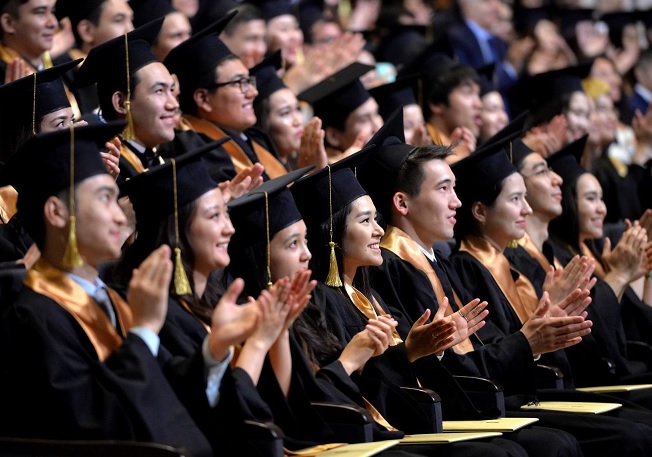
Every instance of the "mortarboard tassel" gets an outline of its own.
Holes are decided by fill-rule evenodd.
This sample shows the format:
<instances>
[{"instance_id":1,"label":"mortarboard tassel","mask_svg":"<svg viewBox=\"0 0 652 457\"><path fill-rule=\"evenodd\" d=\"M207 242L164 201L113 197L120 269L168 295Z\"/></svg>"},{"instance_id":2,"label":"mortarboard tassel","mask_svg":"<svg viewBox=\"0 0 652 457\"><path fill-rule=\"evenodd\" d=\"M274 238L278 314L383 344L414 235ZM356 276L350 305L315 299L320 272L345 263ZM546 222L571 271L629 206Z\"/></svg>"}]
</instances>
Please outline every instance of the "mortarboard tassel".
<instances>
[{"instance_id":1,"label":"mortarboard tassel","mask_svg":"<svg viewBox=\"0 0 652 457\"><path fill-rule=\"evenodd\" d=\"M63 269L69 269L83 265L83 261L79 253L78 248L76 234L75 198L74 193L74 127L70 125L70 181L69 204L69 230L68 239L62 262Z\"/></svg>"},{"instance_id":2,"label":"mortarboard tassel","mask_svg":"<svg viewBox=\"0 0 652 457\"><path fill-rule=\"evenodd\" d=\"M266 270L268 278L268 288L271 288L273 284L271 278L271 246L270 239L269 216L268 193L264 191L265 201L265 205L266 227Z\"/></svg>"},{"instance_id":3,"label":"mortarboard tassel","mask_svg":"<svg viewBox=\"0 0 652 457\"><path fill-rule=\"evenodd\" d=\"M341 287L342 285L341 279L339 273L335 251L336 244L333 242L332 201L332 193L331 170L330 166L327 166L329 175L329 196L330 218L330 240L329 244L330 250L330 254L329 271L325 283L327 286L334 287Z\"/></svg>"},{"instance_id":4,"label":"mortarboard tassel","mask_svg":"<svg viewBox=\"0 0 652 457\"><path fill-rule=\"evenodd\" d=\"M181 250L178 246L174 248L175 254L174 281L175 293L179 296L193 294L182 262L181 255Z\"/></svg>"},{"instance_id":5,"label":"mortarboard tassel","mask_svg":"<svg viewBox=\"0 0 652 457\"><path fill-rule=\"evenodd\" d=\"M174 210L175 226L175 236L176 246L174 250L175 252L174 279L174 286L175 294L179 296L192 294L192 290L181 259L181 250L179 246L178 210L177 203L177 184L176 161L173 157L171 160L173 175Z\"/></svg>"},{"instance_id":6,"label":"mortarboard tassel","mask_svg":"<svg viewBox=\"0 0 652 457\"><path fill-rule=\"evenodd\" d=\"M129 53L127 33L124 34L125 44L126 66L127 94L125 103L126 109L126 115L127 125L122 135L125 140L134 140L135 138L133 119L131 111L131 93L130 78L129 57Z\"/></svg>"}]
</instances>

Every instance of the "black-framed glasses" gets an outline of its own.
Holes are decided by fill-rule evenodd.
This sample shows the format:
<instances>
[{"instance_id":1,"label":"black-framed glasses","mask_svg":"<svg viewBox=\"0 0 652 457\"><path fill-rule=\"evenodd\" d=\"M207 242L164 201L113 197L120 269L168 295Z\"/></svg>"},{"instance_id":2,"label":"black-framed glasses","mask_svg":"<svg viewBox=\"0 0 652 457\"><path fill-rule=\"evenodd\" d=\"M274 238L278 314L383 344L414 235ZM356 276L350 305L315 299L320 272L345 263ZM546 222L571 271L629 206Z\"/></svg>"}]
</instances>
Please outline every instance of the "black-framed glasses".
<instances>
[{"instance_id":1,"label":"black-framed glasses","mask_svg":"<svg viewBox=\"0 0 652 457\"><path fill-rule=\"evenodd\" d=\"M256 88L256 76L246 76L248 77L243 77L236 80L220 83L212 83L208 88L212 90L215 89L226 86L232 86L239 85L240 90L243 94L247 94L251 88Z\"/></svg>"},{"instance_id":2,"label":"black-framed glasses","mask_svg":"<svg viewBox=\"0 0 652 457\"><path fill-rule=\"evenodd\" d=\"M542 176L550 177L551 173L553 173L553 169L549 166L548 166L541 168L534 172L528 175L521 175L525 178L537 177Z\"/></svg>"}]
</instances>

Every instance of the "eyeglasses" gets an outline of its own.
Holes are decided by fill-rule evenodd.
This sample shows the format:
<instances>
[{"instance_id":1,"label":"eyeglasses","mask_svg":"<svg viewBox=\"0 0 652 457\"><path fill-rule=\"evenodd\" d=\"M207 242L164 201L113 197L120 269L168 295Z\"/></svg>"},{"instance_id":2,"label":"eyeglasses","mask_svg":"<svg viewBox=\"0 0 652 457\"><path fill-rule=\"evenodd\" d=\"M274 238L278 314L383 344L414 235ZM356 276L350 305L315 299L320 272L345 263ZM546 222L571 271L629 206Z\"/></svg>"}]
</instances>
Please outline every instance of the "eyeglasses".
<instances>
[{"instance_id":1,"label":"eyeglasses","mask_svg":"<svg viewBox=\"0 0 652 457\"><path fill-rule=\"evenodd\" d=\"M233 86L238 85L242 94L247 94L251 88L256 88L256 76L247 76L236 80L220 83L213 83L207 88L211 90L226 86Z\"/></svg>"},{"instance_id":2,"label":"eyeglasses","mask_svg":"<svg viewBox=\"0 0 652 457\"><path fill-rule=\"evenodd\" d=\"M552 168L550 166L546 166L546 167L540 169L528 175L521 175L525 178L538 177L544 177L542 176L549 177L554 172Z\"/></svg>"}]
</instances>

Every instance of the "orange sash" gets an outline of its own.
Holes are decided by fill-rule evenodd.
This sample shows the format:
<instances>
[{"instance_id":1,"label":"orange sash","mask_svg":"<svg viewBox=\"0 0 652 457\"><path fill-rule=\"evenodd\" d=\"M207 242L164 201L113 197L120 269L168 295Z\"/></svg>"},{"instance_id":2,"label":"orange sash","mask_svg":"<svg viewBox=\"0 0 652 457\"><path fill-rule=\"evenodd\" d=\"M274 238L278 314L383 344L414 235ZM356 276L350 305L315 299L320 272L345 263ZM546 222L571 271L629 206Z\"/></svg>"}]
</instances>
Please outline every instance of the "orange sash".
<instances>
[{"instance_id":1,"label":"orange sash","mask_svg":"<svg viewBox=\"0 0 652 457\"><path fill-rule=\"evenodd\" d=\"M601 262L588 247L584 242L581 242L580 245L583 255L584 255L594 260L595 266L595 275L601 279L605 277L607 273Z\"/></svg>"},{"instance_id":2,"label":"orange sash","mask_svg":"<svg viewBox=\"0 0 652 457\"><path fill-rule=\"evenodd\" d=\"M394 253L401 259L410 263L416 268L426 274L430 282L438 302L442 303L446 295L439 278L433 268L416 242L400 229L389 225L381 241L380 246ZM459 353L463 354L474 350L471 341L467 338L455 346L454 350ZM452 306L460 308L461 302L453 288L454 297L449 298L450 303L446 311L446 316L453 314L455 311Z\"/></svg>"},{"instance_id":3,"label":"orange sash","mask_svg":"<svg viewBox=\"0 0 652 457\"><path fill-rule=\"evenodd\" d=\"M436 127L430 124L431 123L426 123L426 129L429 137L430 137L434 144L448 146L452 143L449 137ZM465 144L459 144L452 149L458 155L460 159L466 157L474 151L469 151Z\"/></svg>"},{"instance_id":4,"label":"orange sash","mask_svg":"<svg viewBox=\"0 0 652 457\"><path fill-rule=\"evenodd\" d=\"M498 250L487 241L481 238L471 236L461 242L460 251L469 253L484 265L489 271L503 293L518 316L522 323L527 321L535 311L538 305L538 299L535 288L527 278L516 270L512 269L506 257ZM512 276L512 270L518 274L518 278L515 281Z\"/></svg>"},{"instance_id":5,"label":"orange sash","mask_svg":"<svg viewBox=\"0 0 652 457\"><path fill-rule=\"evenodd\" d=\"M182 115L182 125L203 134L216 141L229 136L223 130L208 120L189 115ZM287 173L285 167L268 151L252 139L251 144L258 159L263 166L270 179L278 177ZM251 167L253 164L249 158L236 142L230 141L222 145L231 157L234 167L238 173L247 167Z\"/></svg>"},{"instance_id":6,"label":"orange sash","mask_svg":"<svg viewBox=\"0 0 652 457\"><path fill-rule=\"evenodd\" d=\"M547 272L550 266L550 262L548 260L545 256L532 241L527 232L522 239L516 241L521 246L535 259L539 262L543 269ZM554 257L553 261L555 269L559 268L562 266L558 259Z\"/></svg>"},{"instance_id":7,"label":"orange sash","mask_svg":"<svg viewBox=\"0 0 652 457\"><path fill-rule=\"evenodd\" d=\"M25 286L40 294L44 295L50 298L73 315L86 334L96 350L99 360L104 361L119 348L123 340L107 316L96 302L85 292L83 288L66 275L64 271L58 269L41 257L28 272L23 282ZM119 326L126 332L133 325L131 309L113 289L107 288L108 294L113 304Z\"/></svg>"},{"instance_id":8,"label":"orange sash","mask_svg":"<svg viewBox=\"0 0 652 457\"><path fill-rule=\"evenodd\" d=\"M364 314L369 319L378 319L378 312L381 315L387 315L382 308L373 297L375 307L371 303L364 295L352 286L345 284L345 289L348 295L358 310ZM403 342L398 333L394 328L393 333L393 341L390 345L394 346Z\"/></svg>"}]
</instances>

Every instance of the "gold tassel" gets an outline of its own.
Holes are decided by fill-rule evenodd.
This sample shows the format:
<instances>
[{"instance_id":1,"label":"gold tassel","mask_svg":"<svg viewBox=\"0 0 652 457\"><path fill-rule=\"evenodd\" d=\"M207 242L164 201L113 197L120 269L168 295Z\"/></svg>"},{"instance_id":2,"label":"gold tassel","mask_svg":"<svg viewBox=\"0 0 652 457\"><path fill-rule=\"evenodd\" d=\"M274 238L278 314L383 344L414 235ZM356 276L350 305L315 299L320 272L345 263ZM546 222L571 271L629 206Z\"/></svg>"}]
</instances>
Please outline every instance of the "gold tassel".
<instances>
[{"instance_id":1,"label":"gold tassel","mask_svg":"<svg viewBox=\"0 0 652 457\"><path fill-rule=\"evenodd\" d=\"M131 101L130 103L131 95L130 78L129 55L127 32L124 35L125 44L126 66L126 70L127 92L125 105L126 107L126 115L127 125L122 135L125 140L134 140L135 136L132 113L131 112Z\"/></svg>"},{"instance_id":2,"label":"gold tassel","mask_svg":"<svg viewBox=\"0 0 652 457\"><path fill-rule=\"evenodd\" d=\"M192 294L192 290L190 286L188 278L184 269L181 257L181 250L178 246L174 249L175 253L175 263L174 280L175 294L179 296Z\"/></svg>"},{"instance_id":3,"label":"gold tassel","mask_svg":"<svg viewBox=\"0 0 652 457\"><path fill-rule=\"evenodd\" d=\"M70 125L70 176L69 199L69 231L67 244L62 261L62 265L64 269L69 269L83 265L83 261L79 253L77 244L76 231L75 201L74 188L75 163L74 158L74 127Z\"/></svg>"},{"instance_id":4,"label":"gold tassel","mask_svg":"<svg viewBox=\"0 0 652 457\"><path fill-rule=\"evenodd\" d=\"M71 213L70 218L69 232L67 244L65 252L63 258L62 262L63 266L66 270L83 265L83 261L78 251L77 241L76 236L76 217Z\"/></svg>"},{"instance_id":5,"label":"gold tassel","mask_svg":"<svg viewBox=\"0 0 652 457\"><path fill-rule=\"evenodd\" d=\"M335 242L329 242L330 252L330 258L329 271L325 283L327 286L334 287L341 287L342 283L339 274L335 252Z\"/></svg>"},{"instance_id":6,"label":"gold tassel","mask_svg":"<svg viewBox=\"0 0 652 457\"><path fill-rule=\"evenodd\" d=\"M512 249L516 249L518 247L518 243L517 240L512 240L508 242L507 247L508 247Z\"/></svg>"}]
</instances>

